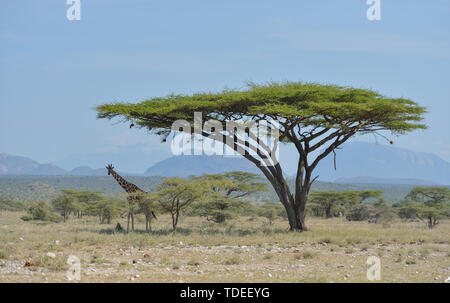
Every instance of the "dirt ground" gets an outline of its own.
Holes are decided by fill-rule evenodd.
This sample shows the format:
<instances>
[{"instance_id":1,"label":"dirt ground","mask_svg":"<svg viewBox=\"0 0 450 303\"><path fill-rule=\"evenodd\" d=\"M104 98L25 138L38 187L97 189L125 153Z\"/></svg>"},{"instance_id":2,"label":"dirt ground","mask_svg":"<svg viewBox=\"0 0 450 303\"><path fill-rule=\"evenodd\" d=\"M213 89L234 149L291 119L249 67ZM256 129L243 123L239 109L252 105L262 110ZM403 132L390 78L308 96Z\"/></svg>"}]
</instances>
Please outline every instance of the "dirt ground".
<instances>
[{"instance_id":1,"label":"dirt ground","mask_svg":"<svg viewBox=\"0 0 450 303\"><path fill-rule=\"evenodd\" d=\"M443 282L450 277L450 221L444 221L431 231L421 222L398 222L383 225L364 222L349 222L342 218L328 219L310 218L307 222L310 228L308 232L287 232L287 221L278 220L271 225L262 218L241 217L224 224L215 224L198 217L183 217L180 223L178 232L172 236L169 216L161 216L154 222L152 234L145 233L145 221L139 216L135 232L129 234L113 232L117 221L126 226L125 220L115 220L109 225L98 223L98 219L92 217L79 219L71 218L67 223L47 223L25 222L19 219L24 213L10 212L0 212L0 282L368 282L367 271L370 266L366 263L369 256L378 257L381 263L379 282ZM69 267L67 261L69 254L80 258L80 280L68 280L67 273Z\"/></svg>"}]
</instances>

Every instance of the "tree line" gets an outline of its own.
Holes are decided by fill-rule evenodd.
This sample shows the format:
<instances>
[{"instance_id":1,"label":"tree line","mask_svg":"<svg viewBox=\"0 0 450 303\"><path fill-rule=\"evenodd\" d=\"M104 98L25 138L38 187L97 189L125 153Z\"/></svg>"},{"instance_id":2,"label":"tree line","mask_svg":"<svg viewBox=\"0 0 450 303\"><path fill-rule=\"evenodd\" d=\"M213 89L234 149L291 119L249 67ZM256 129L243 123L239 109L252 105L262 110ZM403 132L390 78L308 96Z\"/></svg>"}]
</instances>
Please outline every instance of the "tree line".
<instances>
[{"instance_id":1,"label":"tree line","mask_svg":"<svg viewBox=\"0 0 450 303\"><path fill-rule=\"evenodd\" d=\"M270 224L277 219L287 219L287 214L284 207L278 203L267 203L256 206L249 201L249 195L258 192L267 192L269 188L259 175L246 172L235 171L222 174L214 174L184 178L167 178L152 191L148 193L135 193L137 199L127 199L127 195L121 194L115 197L110 197L99 191L77 190L64 189L48 203L44 201L35 201L28 204L0 197L0 210L19 211L27 210L27 214L22 217L23 220L39 220L55 222L64 222L71 216L78 218L85 216L97 216L100 224L111 224L112 220L124 216L130 212L146 214L146 230L151 230L150 214L152 209L159 213L170 214L173 232L178 228L180 216L199 216L210 222L223 223L238 216L260 216L266 218ZM440 220L450 218L450 189L443 187L418 187L413 188L404 198L391 204L387 204L382 197L383 192L374 190L314 191L310 194L307 212L309 216L327 218L342 217L350 221L366 221L376 223L389 222L398 218L405 220L417 220L425 222L429 228L434 228Z\"/></svg>"},{"instance_id":2,"label":"tree line","mask_svg":"<svg viewBox=\"0 0 450 303\"><path fill-rule=\"evenodd\" d=\"M350 221L365 221L377 223L389 222L397 218L404 220L417 220L425 222L429 228L433 228L438 224L440 220L450 218L450 190L445 187L430 187L416 186L402 199L391 204L387 204L381 197L382 191L314 191L310 196L310 203L308 206L308 212L313 216L329 218L334 217L344 217Z\"/></svg>"}]
</instances>

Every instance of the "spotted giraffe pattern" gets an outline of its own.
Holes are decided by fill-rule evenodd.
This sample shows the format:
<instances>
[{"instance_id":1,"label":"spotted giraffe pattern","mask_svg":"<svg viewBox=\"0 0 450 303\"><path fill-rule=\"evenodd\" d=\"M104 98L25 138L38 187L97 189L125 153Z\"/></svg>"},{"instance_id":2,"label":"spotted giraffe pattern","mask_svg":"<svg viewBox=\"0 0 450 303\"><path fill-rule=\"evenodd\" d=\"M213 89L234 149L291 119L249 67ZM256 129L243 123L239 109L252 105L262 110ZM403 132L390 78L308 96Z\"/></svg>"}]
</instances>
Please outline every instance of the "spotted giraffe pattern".
<instances>
[{"instance_id":1,"label":"spotted giraffe pattern","mask_svg":"<svg viewBox=\"0 0 450 303\"><path fill-rule=\"evenodd\" d=\"M106 166L109 175L111 174L121 187L128 193L133 193L138 192L147 193L141 189L137 186L127 181L123 178L116 172L115 173L114 168L111 164ZM145 212L146 220L146 229L147 231L150 225L150 230L151 228L151 219L152 215L156 220L156 216L154 213L151 209L147 209L143 212ZM136 202L139 198L138 197L128 196L127 198L129 202L130 203L132 203L134 199ZM134 213L132 213L128 215L132 217L132 225L133 225L132 229L134 230ZM127 231L129 230L129 218L128 220Z\"/></svg>"},{"instance_id":2,"label":"spotted giraffe pattern","mask_svg":"<svg viewBox=\"0 0 450 303\"><path fill-rule=\"evenodd\" d=\"M144 192L144 191L134 184L131 183L127 181L123 178L116 172L112 169L114 168L109 168L108 171L114 178L123 189L128 193L140 192Z\"/></svg>"}]
</instances>

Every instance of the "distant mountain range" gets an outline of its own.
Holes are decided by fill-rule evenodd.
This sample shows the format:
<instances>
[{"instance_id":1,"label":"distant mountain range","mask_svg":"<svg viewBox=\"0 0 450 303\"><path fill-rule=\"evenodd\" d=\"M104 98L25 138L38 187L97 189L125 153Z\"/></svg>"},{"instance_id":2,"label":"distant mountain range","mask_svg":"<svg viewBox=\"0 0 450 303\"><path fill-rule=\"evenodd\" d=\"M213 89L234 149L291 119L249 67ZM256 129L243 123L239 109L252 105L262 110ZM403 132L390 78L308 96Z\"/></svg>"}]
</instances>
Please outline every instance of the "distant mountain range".
<instances>
[{"instance_id":1,"label":"distant mountain range","mask_svg":"<svg viewBox=\"0 0 450 303\"><path fill-rule=\"evenodd\" d=\"M412 179L408 178L400 179L402 178L396 179L387 179L377 178L366 176L357 176L359 177L347 178L341 178L334 181L335 183L346 184L355 184L353 185L359 184L363 185L364 184L381 184L404 185L412 185L433 186L438 186L443 184L430 181L423 180L419 179Z\"/></svg>"},{"instance_id":2,"label":"distant mountain range","mask_svg":"<svg viewBox=\"0 0 450 303\"><path fill-rule=\"evenodd\" d=\"M172 177L176 176L181 177L186 177L190 175L213 174L218 174L230 171L237 171L237 170L250 172L258 174L262 172L252 163L242 157L208 156L181 155L168 158L150 167L144 174L148 176L155 176Z\"/></svg>"},{"instance_id":3,"label":"distant mountain range","mask_svg":"<svg viewBox=\"0 0 450 303\"><path fill-rule=\"evenodd\" d=\"M51 175L69 175L82 176L80 175L97 176L106 175L106 168L94 169L84 166L77 167L70 171L65 170L53 164L41 164L29 158L18 156L11 155L4 153L0 153L0 175L42 175L46 176Z\"/></svg>"},{"instance_id":4,"label":"distant mountain range","mask_svg":"<svg viewBox=\"0 0 450 303\"><path fill-rule=\"evenodd\" d=\"M344 145L336 151L336 170L334 170L333 155L331 154L320 162L313 175L319 175L319 180L347 184L371 184L446 185L450 185L450 164L434 154L417 152L401 148L391 146L360 142L353 142ZM170 177L174 176L185 177L191 175L222 173L228 171L239 170L257 173L261 173L252 163L241 157L205 156L190 156L182 155L170 157L156 163L146 170L144 174L125 174L125 175ZM88 166L79 166L71 170L65 170L53 164L41 164L31 159L2 153L0 157L0 175L63 175L86 176L106 176L106 168L94 169ZM284 168L292 168L297 166L296 157L284 157L279 159ZM113 162L120 171L121 162Z\"/></svg>"},{"instance_id":5,"label":"distant mountain range","mask_svg":"<svg viewBox=\"0 0 450 303\"><path fill-rule=\"evenodd\" d=\"M341 179L365 176L381 179L391 182L395 179L408 183L414 179L418 180L419 184L430 183L450 185L450 163L433 154L429 153L415 152L407 149L386 145L361 142L354 142L343 145L341 149L336 149L336 170L334 170L333 157L332 153L320 162L313 175L319 175L319 179L323 181L335 181Z\"/></svg>"}]
</instances>

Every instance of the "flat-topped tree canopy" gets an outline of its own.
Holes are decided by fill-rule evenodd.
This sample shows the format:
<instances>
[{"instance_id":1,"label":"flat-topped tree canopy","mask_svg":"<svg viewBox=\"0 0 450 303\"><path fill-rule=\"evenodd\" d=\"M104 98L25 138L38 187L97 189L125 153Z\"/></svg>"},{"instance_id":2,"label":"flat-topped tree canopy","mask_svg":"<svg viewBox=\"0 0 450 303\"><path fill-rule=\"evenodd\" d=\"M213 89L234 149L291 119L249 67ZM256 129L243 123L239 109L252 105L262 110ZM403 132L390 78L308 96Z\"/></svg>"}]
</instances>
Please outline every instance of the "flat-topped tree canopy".
<instances>
[{"instance_id":1,"label":"flat-topped tree canopy","mask_svg":"<svg viewBox=\"0 0 450 303\"><path fill-rule=\"evenodd\" d=\"M278 120L280 140L294 143L299 153L299 160L295 192L295 197L291 194L278 163L268 167L261 166L258 161L251 156L244 156L261 169L273 186L288 213L291 229L306 230L304 222L306 200L311 184L311 173L320 161L355 134L388 131L395 135L400 135L418 129L426 129L426 125L422 123L425 108L406 98L390 98L371 90L333 85L325 85L313 83L292 82L260 84L248 83L245 89L235 90L227 89L218 93L198 93L190 95L170 95L166 97L149 99L135 104L119 102L97 106L98 118L113 118L118 117L147 129L156 134L166 137L170 134L172 125L176 120L183 119L194 125L194 112L201 112L204 120L214 119L220 122L250 120ZM316 158L309 162L308 155L319 148L323 149Z\"/></svg>"}]
</instances>

